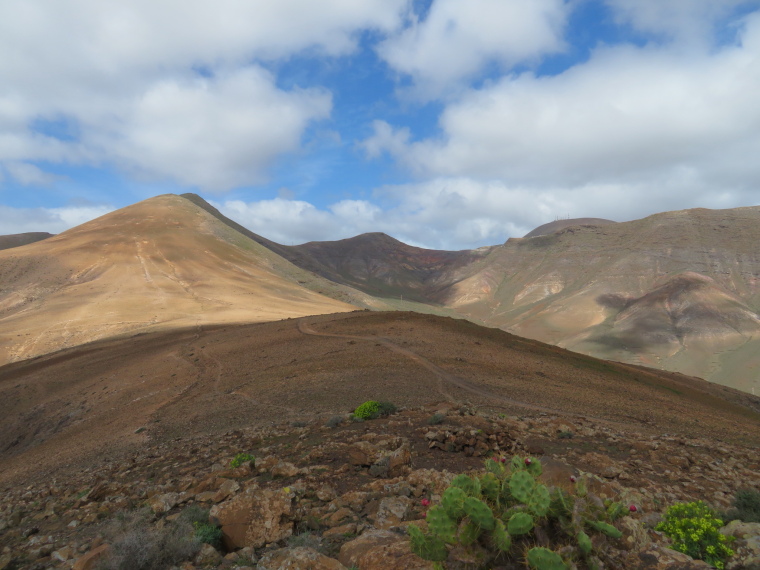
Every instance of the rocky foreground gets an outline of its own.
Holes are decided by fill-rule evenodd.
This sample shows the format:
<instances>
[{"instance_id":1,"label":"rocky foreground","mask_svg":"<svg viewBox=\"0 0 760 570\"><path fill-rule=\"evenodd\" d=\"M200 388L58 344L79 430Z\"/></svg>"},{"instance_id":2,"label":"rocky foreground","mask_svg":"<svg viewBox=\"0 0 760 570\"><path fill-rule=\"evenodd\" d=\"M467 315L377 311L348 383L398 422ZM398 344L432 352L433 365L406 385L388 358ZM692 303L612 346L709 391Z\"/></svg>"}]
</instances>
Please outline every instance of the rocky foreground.
<instances>
[{"instance_id":1,"label":"rocky foreground","mask_svg":"<svg viewBox=\"0 0 760 570\"><path fill-rule=\"evenodd\" d=\"M296 423L233 431L218 437L179 438L158 444L149 439L129 456L74 471L64 469L0 490L0 570L117 568L114 551L144 554L150 537L163 535L191 511L201 512L224 533L218 549L206 544L188 552L186 561L173 564L180 569L214 568L407 570L434 568L411 552L406 529L409 524L424 525L425 515L456 474L482 468L485 458L529 454L542 460L544 483L558 485L572 477L586 477L595 495L636 506L636 511L615 523L624 536L595 545L604 568L681 569L711 568L705 563L669 549L669 539L654 529L665 508L677 501L704 500L720 511L729 507L735 491L744 488L760 489L760 455L754 447L678 436L626 432L582 418L568 419L544 414L518 417L484 414L469 406L442 404L403 410L386 418L361 422L351 421L348 414L305 424ZM760 568L760 524L731 524L724 531L738 536L727 569ZM252 454L256 460L231 469L231 461L240 453ZM505 560L502 568L524 568L524 562L517 556ZM451 561L447 567L467 568L466 561ZM138 562L122 562L122 568L139 568Z\"/></svg>"}]
</instances>

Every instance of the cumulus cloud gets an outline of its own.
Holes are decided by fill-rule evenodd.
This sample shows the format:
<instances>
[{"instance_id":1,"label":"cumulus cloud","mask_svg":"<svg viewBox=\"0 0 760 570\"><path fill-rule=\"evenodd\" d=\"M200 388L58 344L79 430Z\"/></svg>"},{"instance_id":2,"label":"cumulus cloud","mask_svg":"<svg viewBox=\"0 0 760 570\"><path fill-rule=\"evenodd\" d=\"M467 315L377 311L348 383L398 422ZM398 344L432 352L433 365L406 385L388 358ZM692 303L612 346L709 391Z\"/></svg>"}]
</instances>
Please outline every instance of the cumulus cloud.
<instances>
[{"instance_id":1,"label":"cumulus cloud","mask_svg":"<svg viewBox=\"0 0 760 570\"><path fill-rule=\"evenodd\" d=\"M115 207L104 205L69 206L55 208L16 208L0 205L0 227L3 235L32 232L40 232L59 233L113 211Z\"/></svg>"},{"instance_id":2,"label":"cumulus cloud","mask_svg":"<svg viewBox=\"0 0 760 570\"><path fill-rule=\"evenodd\" d=\"M755 158L760 147L760 109L754 96L760 89L760 15L747 17L739 45L725 47L717 52L684 53L663 48L623 46L597 48L588 62L574 66L558 76L537 76L532 73L504 77L494 84L468 91L445 108L439 120L442 136L411 142L405 132L382 122L375 123L375 134L362 144L372 156L385 150L420 177L470 177L478 179L498 178L514 185L579 187L588 184L636 182L647 180L652 184L690 176L719 186L730 181L747 186L760 183L760 165Z\"/></svg>"},{"instance_id":3,"label":"cumulus cloud","mask_svg":"<svg viewBox=\"0 0 760 570\"><path fill-rule=\"evenodd\" d=\"M539 57L563 49L562 30L570 8L561 0L469 0L465 2L458 0L436 0L431 6L427 17L422 21L412 20L411 24L382 43L378 48L378 53L396 71L411 76L416 85L418 94L427 97L434 97L456 87L461 81L476 76L488 63L496 63L506 69L518 63L536 61Z\"/></svg>"},{"instance_id":4,"label":"cumulus cloud","mask_svg":"<svg viewBox=\"0 0 760 570\"><path fill-rule=\"evenodd\" d=\"M45 172L33 164L10 162L5 164L5 171L20 184L27 186L31 185L40 186L48 186L60 177Z\"/></svg>"},{"instance_id":5,"label":"cumulus cloud","mask_svg":"<svg viewBox=\"0 0 760 570\"><path fill-rule=\"evenodd\" d=\"M317 3L306 0L283 0L276 2L237 0L135 0L127 3L116 0L6 0L0 6L0 163L39 160L95 164L115 163L157 178L169 177L183 184L196 184L212 189L260 181L272 160L281 153L298 150L302 134L310 122L329 115L329 94L316 90L283 90L256 64L281 59L306 51L323 56L343 56L356 48L359 31L368 29L390 32L398 26L408 0L327 0ZM62 120L75 125L77 136L65 140L38 125Z\"/></svg>"}]
</instances>

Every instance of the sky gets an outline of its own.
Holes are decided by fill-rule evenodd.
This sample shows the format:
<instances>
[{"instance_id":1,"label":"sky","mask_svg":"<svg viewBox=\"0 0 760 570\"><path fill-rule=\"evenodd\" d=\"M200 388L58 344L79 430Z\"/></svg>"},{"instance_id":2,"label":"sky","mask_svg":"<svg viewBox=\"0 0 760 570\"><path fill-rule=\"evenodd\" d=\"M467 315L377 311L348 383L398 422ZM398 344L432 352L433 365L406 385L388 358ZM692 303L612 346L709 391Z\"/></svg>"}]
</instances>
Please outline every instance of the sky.
<instances>
[{"instance_id":1,"label":"sky","mask_svg":"<svg viewBox=\"0 0 760 570\"><path fill-rule=\"evenodd\" d=\"M378 230L415 246L439 249L466 249L501 243L557 218L596 217L626 222L659 212L697 207L720 208L760 205L760 0L129 0L4 0L0 4L0 235L44 230L55 234L108 212L160 194L195 192L253 232L283 244L340 239Z\"/></svg>"}]
</instances>

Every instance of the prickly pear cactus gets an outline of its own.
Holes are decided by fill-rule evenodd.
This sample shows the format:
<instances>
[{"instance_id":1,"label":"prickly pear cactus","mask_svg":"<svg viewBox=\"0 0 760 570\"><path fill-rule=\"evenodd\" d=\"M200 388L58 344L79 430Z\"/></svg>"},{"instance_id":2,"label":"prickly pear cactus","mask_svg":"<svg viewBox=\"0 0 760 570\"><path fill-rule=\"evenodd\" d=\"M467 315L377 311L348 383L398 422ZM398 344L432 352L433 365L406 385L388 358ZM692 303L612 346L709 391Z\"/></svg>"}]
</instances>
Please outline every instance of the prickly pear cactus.
<instances>
[{"instance_id":1,"label":"prickly pear cactus","mask_svg":"<svg viewBox=\"0 0 760 570\"><path fill-rule=\"evenodd\" d=\"M563 561L559 555L551 550L541 547L536 547L529 550L526 558L530 568L537 570L567 570L568 566Z\"/></svg>"},{"instance_id":2,"label":"prickly pear cactus","mask_svg":"<svg viewBox=\"0 0 760 570\"><path fill-rule=\"evenodd\" d=\"M605 541L620 537L622 533L610 523L629 513L620 503L605 502L588 492L585 477L575 481L574 493L558 488L549 488L538 481L542 466L537 459L514 456L509 464L489 459L486 463L486 471L476 476L458 475L441 496L440 503L430 508L427 515L428 532L423 532L415 527L409 526L409 535L413 553L434 562L437 569L443 570L447 563L457 565L477 554L477 565L484 568L505 560L513 567L520 553L535 544L540 536L561 548L568 561L583 561L584 567L595 568L604 556ZM547 548L537 547L529 550L524 560L526 565L535 570L567 568L566 562L555 552Z\"/></svg>"},{"instance_id":3,"label":"prickly pear cactus","mask_svg":"<svg viewBox=\"0 0 760 570\"><path fill-rule=\"evenodd\" d=\"M472 478L466 475L462 474L455 477L451 482L451 486L457 487L463 490L469 497L479 497L481 493L479 478Z\"/></svg>"},{"instance_id":4,"label":"prickly pear cactus","mask_svg":"<svg viewBox=\"0 0 760 570\"><path fill-rule=\"evenodd\" d=\"M532 530L534 526L534 520L532 516L526 513L519 512L512 515L507 522L507 530L509 534L514 536L526 534Z\"/></svg>"},{"instance_id":5,"label":"prickly pear cactus","mask_svg":"<svg viewBox=\"0 0 760 570\"><path fill-rule=\"evenodd\" d=\"M609 524L605 522L601 521L587 521L587 524L592 528L612 538L620 538L622 535L621 531Z\"/></svg>"},{"instance_id":6,"label":"prickly pear cactus","mask_svg":"<svg viewBox=\"0 0 760 570\"><path fill-rule=\"evenodd\" d=\"M443 506L433 506L428 512L426 518L431 533L437 536L447 543L452 544L456 542L457 525L456 520L450 517Z\"/></svg>"},{"instance_id":7,"label":"prickly pear cactus","mask_svg":"<svg viewBox=\"0 0 760 570\"><path fill-rule=\"evenodd\" d=\"M410 525L408 529L412 551L418 556L424 559L436 562L441 562L447 559L448 555L448 551L444 542L436 536L426 535L416 526Z\"/></svg>"},{"instance_id":8,"label":"prickly pear cactus","mask_svg":"<svg viewBox=\"0 0 760 570\"><path fill-rule=\"evenodd\" d=\"M464 502L467 497L466 493L461 488L451 486L443 494L441 498L441 505L451 519L458 519L464 516Z\"/></svg>"},{"instance_id":9,"label":"prickly pear cactus","mask_svg":"<svg viewBox=\"0 0 760 570\"><path fill-rule=\"evenodd\" d=\"M489 506L484 503L480 500L473 497L468 497L464 503L465 514L469 517L470 521L477 525L481 528L487 530L493 530L495 521L492 511Z\"/></svg>"},{"instance_id":10,"label":"prickly pear cactus","mask_svg":"<svg viewBox=\"0 0 760 570\"><path fill-rule=\"evenodd\" d=\"M576 538L579 547L582 553L587 555L591 552L592 548L592 543L590 538L585 532L581 531L577 534Z\"/></svg>"}]
</instances>

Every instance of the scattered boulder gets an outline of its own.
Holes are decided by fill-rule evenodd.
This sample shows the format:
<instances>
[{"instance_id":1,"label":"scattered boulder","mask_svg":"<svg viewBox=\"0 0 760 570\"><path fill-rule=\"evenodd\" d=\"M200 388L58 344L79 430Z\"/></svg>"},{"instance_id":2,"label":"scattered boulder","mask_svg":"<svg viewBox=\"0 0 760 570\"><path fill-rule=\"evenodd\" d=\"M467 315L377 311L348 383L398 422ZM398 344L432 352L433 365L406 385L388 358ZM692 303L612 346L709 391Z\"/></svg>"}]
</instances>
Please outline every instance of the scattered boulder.
<instances>
[{"instance_id":1,"label":"scattered boulder","mask_svg":"<svg viewBox=\"0 0 760 570\"><path fill-rule=\"evenodd\" d=\"M243 493L213 507L209 515L217 519L222 529L225 546L230 550L249 546L257 548L269 543L276 542L292 535L293 529L292 519L294 492L289 489L261 489L256 486L251 486Z\"/></svg>"},{"instance_id":2,"label":"scattered boulder","mask_svg":"<svg viewBox=\"0 0 760 570\"><path fill-rule=\"evenodd\" d=\"M409 542L407 538L393 532L385 530L370 530L353 540L344 544L341 548L338 560L346 567L357 567L363 570L433 570L433 563L422 559L411 552Z\"/></svg>"},{"instance_id":3,"label":"scattered boulder","mask_svg":"<svg viewBox=\"0 0 760 570\"><path fill-rule=\"evenodd\" d=\"M263 556L258 564L258 569L263 570L346 570L346 567L337 560L326 556L309 547L295 547L291 548L284 548L272 551Z\"/></svg>"}]
</instances>

